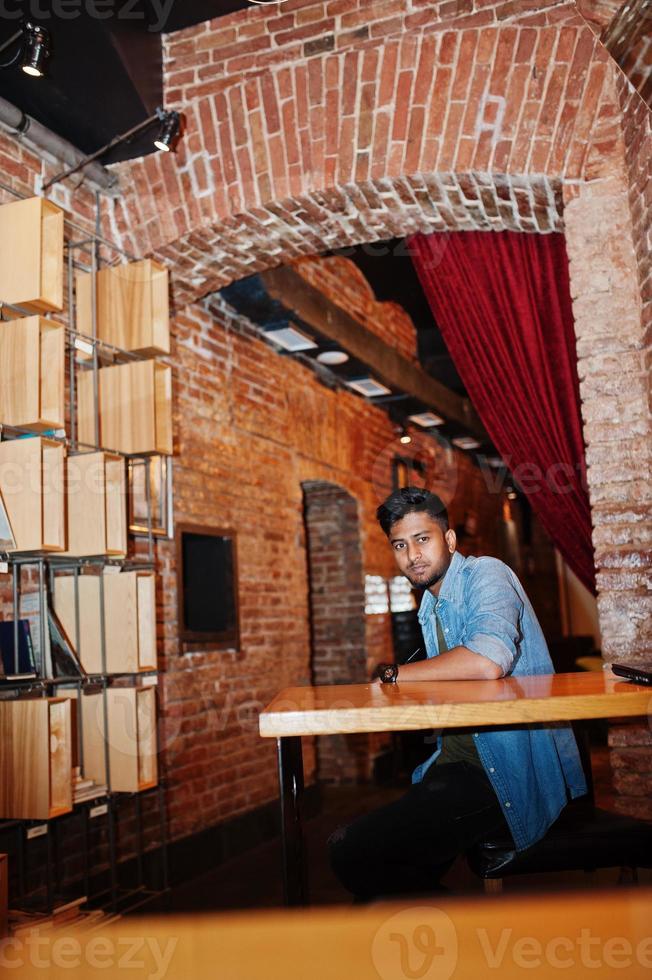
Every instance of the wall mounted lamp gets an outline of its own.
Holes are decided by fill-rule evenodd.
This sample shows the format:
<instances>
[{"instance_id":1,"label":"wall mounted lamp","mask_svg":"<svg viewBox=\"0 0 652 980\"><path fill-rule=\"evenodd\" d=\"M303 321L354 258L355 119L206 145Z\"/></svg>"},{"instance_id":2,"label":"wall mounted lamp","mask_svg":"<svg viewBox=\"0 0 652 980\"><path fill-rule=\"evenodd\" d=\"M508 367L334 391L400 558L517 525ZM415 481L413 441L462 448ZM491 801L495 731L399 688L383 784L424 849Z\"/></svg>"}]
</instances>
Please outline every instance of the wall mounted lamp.
<instances>
[{"instance_id":1,"label":"wall mounted lamp","mask_svg":"<svg viewBox=\"0 0 652 980\"><path fill-rule=\"evenodd\" d=\"M180 137L181 127L181 115L176 111L166 111L160 106L155 113L131 129L115 137L108 143L92 154L84 157L75 165L57 174L42 186L43 191L80 170L90 163L98 159L110 150L132 138L156 122L159 122L159 132L154 142L155 148L167 152L173 151Z\"/></svg>"},{"instance_id":2,"label":"wall mounted lamp","mask_svg":"<svg viewBox=\"0 0 652 980\"><path fill-rule=\"evenodd\" d=\"M5 42L0 47L0 53L12 46L16 41L20 42L16 55L7 63L0 65L0 68L11 68L21 60L21 68L27 74L33 77L42 77L45 69L45 64L50 54L51 47L49 31L45 28L26 20L18 30Z\"/></svg>"}]
</instances>

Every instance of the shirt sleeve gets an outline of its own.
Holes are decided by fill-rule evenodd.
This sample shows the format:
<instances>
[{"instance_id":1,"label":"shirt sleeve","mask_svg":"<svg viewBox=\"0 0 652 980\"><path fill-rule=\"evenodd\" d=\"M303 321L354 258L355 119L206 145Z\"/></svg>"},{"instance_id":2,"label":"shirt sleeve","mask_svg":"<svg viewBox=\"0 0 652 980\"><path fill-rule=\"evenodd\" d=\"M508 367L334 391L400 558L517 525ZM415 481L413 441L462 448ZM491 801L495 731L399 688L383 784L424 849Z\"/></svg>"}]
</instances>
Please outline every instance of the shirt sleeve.
<instances>
[{"instance_id":1,"label":"shirt sleeve","mask_svg":"<svg viewBox=\"0 0 652 980\"><path fill-rule=\"evenodd\" d=\"M518 645L521 639L520 627L523 603L511 581L507 567L499 562L491 560L481 560L471 574L466 589L466 625L463 646L475 653L485 656L499 666L506 676L514 667L518 654Z\"/></svg>"}]
</instances>

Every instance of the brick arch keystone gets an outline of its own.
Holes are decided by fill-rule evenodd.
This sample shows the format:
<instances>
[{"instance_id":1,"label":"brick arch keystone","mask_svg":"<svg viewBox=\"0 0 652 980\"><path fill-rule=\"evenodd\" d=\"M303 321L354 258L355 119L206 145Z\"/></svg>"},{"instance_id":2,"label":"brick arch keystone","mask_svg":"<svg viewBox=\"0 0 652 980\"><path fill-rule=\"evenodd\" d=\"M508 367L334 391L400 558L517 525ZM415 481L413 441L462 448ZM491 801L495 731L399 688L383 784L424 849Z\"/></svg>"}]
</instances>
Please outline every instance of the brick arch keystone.
<instances>
[{"instance_id":1,"label":"brick arch keystone","mask_svg":"<svg viewBox=\"0 0 652 980\"><path fill-rule=\"evenodd\" d=\"M186 132L177 154L158 154L118 166L124 196L105 205L110 229L133 253L154 255L173 266L175 305L181 306L242 277L306 255L414 232L473 229L548 232L562 228L562 187L592 177L616 149L619 120L613 65L587 26L561 27L510 27L474 29L438 34L408 33L383 45L340 54L333 51L220 87L185 106Z\"/></svg>"}]
</instances>

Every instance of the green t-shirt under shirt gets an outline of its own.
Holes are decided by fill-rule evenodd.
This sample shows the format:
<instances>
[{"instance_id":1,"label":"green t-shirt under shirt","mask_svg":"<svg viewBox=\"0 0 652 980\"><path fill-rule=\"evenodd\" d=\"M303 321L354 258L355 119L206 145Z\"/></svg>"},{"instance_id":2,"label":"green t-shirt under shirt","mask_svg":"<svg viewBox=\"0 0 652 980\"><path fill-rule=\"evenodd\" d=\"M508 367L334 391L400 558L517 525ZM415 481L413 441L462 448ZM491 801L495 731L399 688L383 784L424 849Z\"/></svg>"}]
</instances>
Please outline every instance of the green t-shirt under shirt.
<instances>
[{"instance_id":1,"label":"green t-shirt under shirt","mask_svg":"<svg viewBox=\"0 0 652 980\"><path fill-rule=\"evenodd\" d=\"M434 764L446 764L464 761L477 766L482 767L472 735L467 731L453 732L442 735L442 750ZM435 611L435 616L439 653L444 652L448 650L439 618Z\"/></svg>"}]
</instances>

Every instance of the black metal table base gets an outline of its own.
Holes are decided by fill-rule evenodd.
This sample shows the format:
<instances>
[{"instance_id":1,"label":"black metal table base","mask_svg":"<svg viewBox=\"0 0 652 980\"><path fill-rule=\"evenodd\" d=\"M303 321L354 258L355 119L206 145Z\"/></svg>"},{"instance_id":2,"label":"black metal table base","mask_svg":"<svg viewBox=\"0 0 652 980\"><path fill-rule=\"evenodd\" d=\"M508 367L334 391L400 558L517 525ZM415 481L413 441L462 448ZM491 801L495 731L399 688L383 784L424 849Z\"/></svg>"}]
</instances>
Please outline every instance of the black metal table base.
<instances>
[{"instance_id":1,"label":"black metal table base","mask_svg":"<svg viewBox=\"0 0 652 980\"><path fill-rule=\"evenodd\" d=\"M282 852L284 896L285 904L289 906L308 905L307 881L303 839L302 813L304 782L301 738L297 736L277 738L277 750L280 792Z\"/></svg>"}]
</instances>

